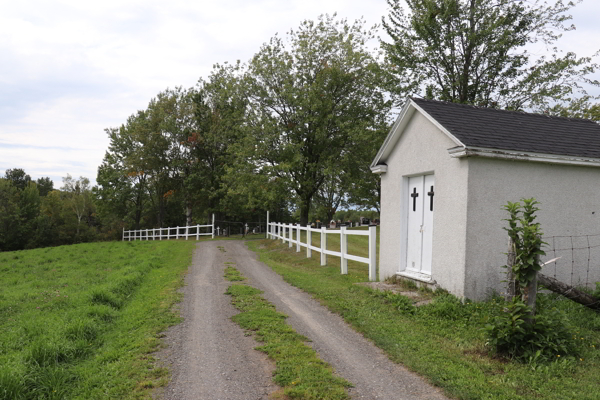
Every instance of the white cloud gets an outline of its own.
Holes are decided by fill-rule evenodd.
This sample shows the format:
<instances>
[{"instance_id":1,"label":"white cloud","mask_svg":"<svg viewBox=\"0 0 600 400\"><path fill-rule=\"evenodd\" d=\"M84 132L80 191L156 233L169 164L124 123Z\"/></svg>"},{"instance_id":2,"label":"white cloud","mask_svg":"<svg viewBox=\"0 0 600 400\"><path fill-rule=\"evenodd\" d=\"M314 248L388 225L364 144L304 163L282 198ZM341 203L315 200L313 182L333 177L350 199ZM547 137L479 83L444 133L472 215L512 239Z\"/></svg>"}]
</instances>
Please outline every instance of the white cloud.
<instances>
[{"instance_id":1,"label":"white cloud","mask_svg":"<svg viewBox=\"0 0 600 400\"><path fill-rule=\"evenodd\" d=\"M0 176L8 168L23 168L35 179L45 175L54 178L56 188L61 185L60 178L69 173L73 176L84 175L94 182L98 166L108 146L105 128L119 126L130 115L146 107L150 99L168 87L194 85L200 77L207 77L214 63L247 61L276 33L282 36L305 19L316 19L318 15L335 13L352 21L364 15L369 26L380 22L387 9L386 1L296 0L289 1L271 0L244 1L240 0L208 1L173 0L168 2L140 0L105 0L101 2L83 2L79 0L30 0L16 1L0 0L0 55ZM569 34L565 47L577 49L578 55L592 54L600 33L594 19L600 10L595 1L587 0L573 12L578 31Z\"/></svg>"}]
</instances>

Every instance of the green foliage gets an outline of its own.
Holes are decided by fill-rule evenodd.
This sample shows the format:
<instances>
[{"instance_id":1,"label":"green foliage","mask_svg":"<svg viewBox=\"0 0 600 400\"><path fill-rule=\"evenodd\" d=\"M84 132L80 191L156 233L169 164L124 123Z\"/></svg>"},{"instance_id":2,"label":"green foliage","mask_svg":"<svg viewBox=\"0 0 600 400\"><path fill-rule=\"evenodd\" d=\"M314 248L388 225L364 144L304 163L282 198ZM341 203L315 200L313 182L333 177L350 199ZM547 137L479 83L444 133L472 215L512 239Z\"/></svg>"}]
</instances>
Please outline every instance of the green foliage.
<instances>
[{"instance_id":1,"label":"green foliage","mask_svg":"<svg viewBox=\"0 0 600 400\"><path fill-rule=\"evenodd\" d=\"M514 358L522 362L537 364L556 360L557 358L578 355L577 341L573 337L572 330L562 313L552 308L543 308L537 313L532 323L526 323L526 319L531 311L520 299L514 298L512 302L506 305L506 309L496 315L485 328L488 339L487 344L492 348L494 352Z\"/></svg>"},{"instance_id":2,"label":"green foliage","mask_svg":"<svg viewBox=\"0 0 600 400\"><path fill-rule=\"evenodd\" d=\"M510 202L503 207L509 212L509 218L505 219L509 224L509 228L504 228L514 243L515 261L514 265L505 267L511 269L515 280L519 283L521 290L529 284L534 278L536 273L541 270L540 257L546 253L540 248L546 243L542 241L542 232L539 223L534 222L536 218L535 213L540 210L536 205L540 203L532 198L530 199L522 199L523 206L518 202L514 203Z\"/></svg>"},{"instance_id":3,"label":"green foliage","mask_svg":"<svg viewBox=\"0 0 600 400\"><path fill-rule=\"evenodd\" d=\"M382 47L386 50L391 74L391 89L403 96L414 94L439 100L515 110L527 108L543 111L557 103L571 102L578 93L584 98L587 94L581 84L600 86L599 82L588 77L598 69L591 57L578 58L571 51L562 55L554 45L563 32L576 29L567 23L571 18L567 13L575 3L558 0L549 3L536 0L531 2L498 0L388 0L389 14L382 24L393 40L389 43L383 42ZM537 56L527 47L536 42L544 43L548 49L553 49L551 57ZM404 2L408 7L408 13L401 7Z\"/></svg>"},{"instance_id":4,"label":"green foliage","mask_svg":"<svg viewBox=\"0 0 600 400\"><path fill-rule=\"evenodd\" d=\"M330 187L320 197L325 207L331 210L334 201L344 195L349 180L343 175L356 173L351 164L368 163L387 132L386 116L392 104L384 95L381 77L382 73L377 56L370 52L365 43L373 37L373 32L364 29L362 20L352 24L327 16L322 16L316 21L303 21L298 29L289 32L286 41L276 36L265 44L250 62L248 69L248 89L251 111L246 141L240 144L239 153L242 160L251 164L271 181L277 181L296 196L296 204L300 212L300 224L306 224L313 199L326 184Z\"/></svg>"}]
</instances>

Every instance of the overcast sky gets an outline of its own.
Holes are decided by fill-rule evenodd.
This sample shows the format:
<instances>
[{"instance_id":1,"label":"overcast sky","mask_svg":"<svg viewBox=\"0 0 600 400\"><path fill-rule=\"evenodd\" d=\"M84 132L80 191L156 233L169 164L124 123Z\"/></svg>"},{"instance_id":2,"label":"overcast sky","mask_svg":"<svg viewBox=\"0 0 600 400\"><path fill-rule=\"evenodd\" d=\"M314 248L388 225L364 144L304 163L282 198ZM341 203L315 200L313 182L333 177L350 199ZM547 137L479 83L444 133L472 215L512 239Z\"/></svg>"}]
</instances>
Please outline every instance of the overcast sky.
<instances>
[{"instance_id":1,"label":"overcast sky","mask_svg":"<svg viewBox=\"0 0 600 400\"><path fill-rule=\"evenodd\" d=\"M41 0L0 0L0 177L9 168L22 168L34 179L49 175L57 189L62 185L62 178L68 173L75 177L86 176L95 184L96 173L109 143L104 128L121 126L129 115L146 107L151 98L167 88L194 86L200 77L208 77L214 63L247 61L277 32L281 35L298 25L303 19L315 19L321 14L338 12L338 16L352 21L363 16L369 26L380 22L387 9L386 0L245 0L195 1L105 0L101 2ZM591 55L600 48L600 28L597 19L600 14L600 0L585 0L572 11L577 31L565 34L559 46L564 49L575 51L578 56Z\"/></svg>"}]
</instances>

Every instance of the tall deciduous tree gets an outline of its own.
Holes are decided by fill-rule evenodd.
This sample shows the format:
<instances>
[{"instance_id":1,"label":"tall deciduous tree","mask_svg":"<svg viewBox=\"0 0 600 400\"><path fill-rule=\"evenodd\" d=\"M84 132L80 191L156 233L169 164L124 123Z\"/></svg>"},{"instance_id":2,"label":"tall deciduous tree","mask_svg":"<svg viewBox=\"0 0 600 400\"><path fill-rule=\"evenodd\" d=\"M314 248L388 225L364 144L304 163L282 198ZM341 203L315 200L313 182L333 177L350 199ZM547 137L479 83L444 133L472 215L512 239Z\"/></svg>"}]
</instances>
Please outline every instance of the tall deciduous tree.
<instances>
[{"instance_id":1,"label":"tall deciduous tree","mask_svg":"<svg viewBox=\"0 0 600 400\"><path fill-rule=\"evenodd\" d=\"M552 4L539 0L526 1L503 0L403 0L408 6L408 13L402 8L400 0L387 0L390 8L388 17L383 19L383 26L393 41L381 43L387 53L392 79L392 87L401 95L415 94L446 101L518 110L522 109L545 110L557 102L566 102L587 94L581 84L600 85L588 77L598 68L590 57L579 58L572 52L561 54L555 47L550 56L537 57L527 51L527 45L538 42L550 50L562 33L576 28L566 23L572 18L566 14L574 4L557 0Z\"/></svg>"},{"instance_id":2,"label":"tall deciduous tree","mask_svg":"<svg viewBox=\"0 0 600 400\"><path fill-rule=\"evenodd\" d=\"M360 142L357 137L375 135L386 125L385 118L389 104L380 85L380 67L376 58L368 48L366 42L373 37L371 31L365 31L362 20L352 24L323 15L316 21L304 21L297 30L289 31L286 42L276 36L263 46L250 62L248 71L251 114L248 141L244 143L243 158L263 174L280 180L295 194L300 212L300 223L306 224L313 198L330 174L341 174L352 153L353 145Z\"/></svg>"},{"instance_id":3,"label":"tall deciduous tree","mask_svg":"<svg viewBox=\"0 0 600 400\"><path fill-rule=\"evenodd\" d=\"M65 199L71 209L77 218L76 236L79 236L80 232L81 222L88 214L93 206L91 197L90 182L88 178L82 177L75 179L68 173L67 176L63 178L63 187L60 189L65 192L66 199Z\"/></svg>"},{"instance_id":4,"label":"tall deciduous tree","mask_svg":"<svg viewBox=\"0 0 600 400\"><path fill-rule=\"evenodd\" d=\"M24 190L31 181L31 177L27 174L26 174L24 170L20 168L16 168L12 169L6 169L4 178L12 182L14 187L20 190Z\"/></svg>"},{"instance_id":5,"label":"tall deciduous tree","mask_svg":"<svg viewBox=\"0 0 600 400\"><path fill-rule=\"evenodd\" d=\"M53 185L53 181L48 177L41 177L43 178L39 178L36 180L38 191L39 189L39 195L43 197L45 196L54 189Z\"/></svg>"}]
</instances>

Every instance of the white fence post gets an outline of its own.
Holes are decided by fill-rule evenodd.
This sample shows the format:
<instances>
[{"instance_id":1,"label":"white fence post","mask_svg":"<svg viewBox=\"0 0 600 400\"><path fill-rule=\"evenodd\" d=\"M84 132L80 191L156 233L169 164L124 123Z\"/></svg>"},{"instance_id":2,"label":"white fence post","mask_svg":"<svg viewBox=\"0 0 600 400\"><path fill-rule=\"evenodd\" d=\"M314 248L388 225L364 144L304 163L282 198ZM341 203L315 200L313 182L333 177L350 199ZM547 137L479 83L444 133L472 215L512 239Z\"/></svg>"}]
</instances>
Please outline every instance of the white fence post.
<instances>
[{"instance_id":1,"label":"white fence post","mask_svg":"<svg viewBox=\"0 0 600 400\"><path fill-rule=\"evenodd\" d=\"M326 255L325 253L327 241L326 238L326 229L323 225L321 228L321 266L325 266L326 264Z\"/></svg>"},{"instance_id":2,"label":"white fence post","mask_svg":"<svg viewBox=\"0 0 600 400\"><path fill-rule=\"evenodd\" d=\"M310 225L307 224L307 258L311 258L312 254L312 250L310 246L312 245L312 233Z\"/></svg>"},{"instance_id":3,"label":"white fence post","mask_svg":"<svg viewBox=\"0 0 600 400\"><path fill-rule=\"evenodd\" d=\"M267 239L270 238L269 225L269 211L267 211L267 215L266 220L267 220L266 227L267 227L266 232L266 237Z\"/></svg>"},{"instance_id":4,"label":"white fence post","mask_svg":"<svg viewBox=\"0 0 600 400\"><path fill-rule=\"evenodd\" d=\"M125 237L125 230L123 226L122 241L124 241Z\"/></svg>"},{"instance_id":5,"label":"white fence post","mask_svg":"<svg viewBox=\"0 0 600 400\"><path fill-rule=\"evenodd\" d=\"M188 240L189 234L189 228L186 223L185 231L186 241Z\"/></svg>"},{"instance_id":6,"label":"white fence post","mask_svg":"<svg viewBox=\"0 0 600 400\"><path fill-rule=\"evenodd\" d=\"M369 226L369 261L369 281L377 281L376 272L376 261L377 257L376 248L376 234L377 236L376 226Z\"/></svg>"},{"instance_id":7,"label":"white fence post","mask_svg":"<svg viewBox=\"0 0 600 400\"><path fill-rule=\"evenodd\" d=\"M285 224L281 223L281 229L282 235L281 233L282 243L285 243L286 239L286 231Z\"/></svg>"},{"instance_id":8,"label":"white fence post","mask_svg":"<svg viewBox=\"0 0 600 400\"><path fill-rule=\"evenodd\" d=\"M296 252L300 252L300 247L301 233L300 224L297 224L296 227L296 240L297 238L296 245Z\"/></svg>"},{"instance_id":9,"label":"white fence post","mask_svg":"<svg viewBox=\"0 0 600 400\"><path fill-rule=\"evenodd\" d=\"M348 273L347 268L347 260L345 256L346 256L347 252L347 236L345 232L346 228L345 226L341 226L340 229L340 237L341 259L341 274L346 274Z\"/></svg>"},{"instance_id":10,"label":"white fence post","mask_svg":"<svg viewBox=\"0 0 600 400\"><path fill-rule=\"evenodd\" d=\"M212 217L212 224L211 229L212 235L212 239L214 239L214 229L215 219L215 215L213 212Z\"/></svg>"},{"instance_id":11,"label":"white fence post","mask_svg":"<svg viewBox=\"0 0 600 400\"><path fill-rule=\"evenodd\" d=\"M149 231L150 230L146 229L146 241L150 239L148 239L149 235Z\"/></svg>"},{"instance_id":12,"label":"white fence post","mask_svg":"<svg viewBox=\"0 0 600 400\"><path fill-rule=\"evenodd\" d=\"M293 225L291 222L289 225L289 236L288 247L291 248L293 243Z\"/></svg>"}]
</instances>

